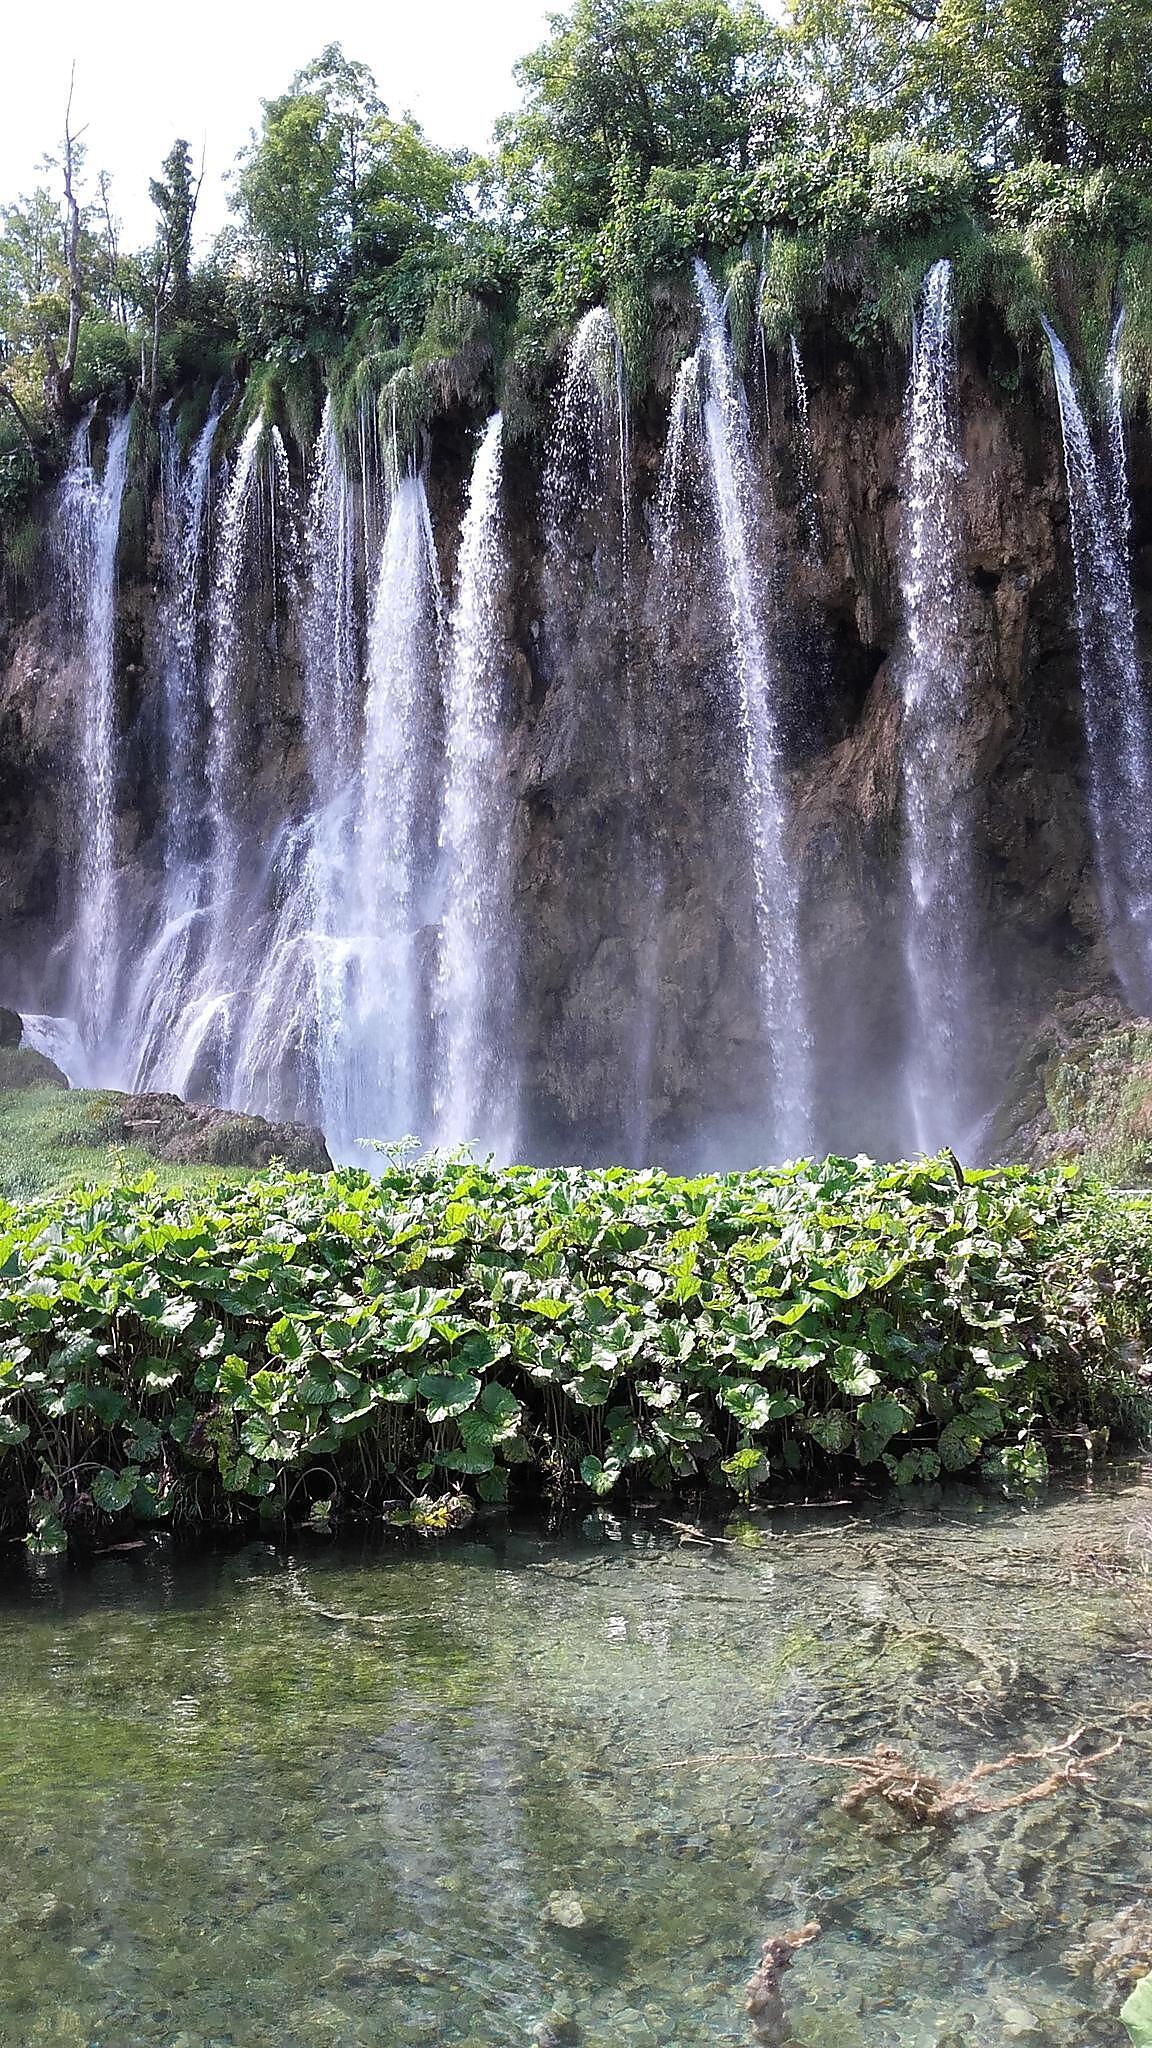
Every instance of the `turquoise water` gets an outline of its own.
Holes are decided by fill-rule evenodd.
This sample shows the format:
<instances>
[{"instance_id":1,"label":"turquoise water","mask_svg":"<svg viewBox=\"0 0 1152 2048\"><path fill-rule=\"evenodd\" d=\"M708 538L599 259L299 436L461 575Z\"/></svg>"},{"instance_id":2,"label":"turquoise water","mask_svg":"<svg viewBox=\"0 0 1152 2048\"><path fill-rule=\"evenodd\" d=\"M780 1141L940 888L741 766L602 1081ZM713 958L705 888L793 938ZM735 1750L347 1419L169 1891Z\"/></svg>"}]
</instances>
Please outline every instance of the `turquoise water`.
<instances>
[{"instance_id":1,"label":"turquoise water","mask_svg":"<svg viewBox=\"0 0 1152 2048\"><path fill-rule=\"evenodd\" d=\"M748 2041L743 1991L765 1936L815 1916L825 1930L788 1976L790 2025L802 2048L967 2048L967 2044L1119 2044L1125 1965L1106 1960L1119 1913L1129 1936L1152 1890L1152 1827L1147 1826L1152 1680L1152 1483L1132 1468L1026 1508L954 1493L933 1508L861 1518L846 1510L768 1515L695 1543L657 1518L596 1516L558 1538L494 1522L454 1542L412 1551L308 1545L181 1559L162 1546L107 1556L83 1571L9 1561L0 1582L0 1810L7 1880L0 1906L0 2042L90 2048L355 2048L364 2043L481 2048L578 2037L588 2048ZM943 1779L1014 1750L1059 1742L1086 1722L1085 1749L1125 1736L1091 1786L945 1830L902 1831L840 1810L849 1776L778 1755L803 1749L846 1758L890 1741ZM1023 1769L993 1787L1022 1789L1044 1771Z\"/></svg>"}]
</instances>

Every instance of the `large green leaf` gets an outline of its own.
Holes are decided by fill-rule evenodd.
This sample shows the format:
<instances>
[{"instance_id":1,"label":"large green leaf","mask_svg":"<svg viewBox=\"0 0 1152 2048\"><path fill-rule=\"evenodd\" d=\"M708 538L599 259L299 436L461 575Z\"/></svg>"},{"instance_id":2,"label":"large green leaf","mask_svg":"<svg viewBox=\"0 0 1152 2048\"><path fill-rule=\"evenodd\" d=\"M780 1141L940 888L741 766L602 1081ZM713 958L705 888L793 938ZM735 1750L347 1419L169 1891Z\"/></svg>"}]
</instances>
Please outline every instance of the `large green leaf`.
<instances>
[{"instance_id":1,"label":"large green leaf","mask_svg":"<svg viewBox=\"0 0 1152 2048\"><path fill-rule=\"evenodd\" d=\"M1121 2009L1120 2017L1128 2031L1133 2048L1152 2048L1152 1973L1140 1981Z\"/></svg>"},{"instance_id":2,"label":"large green leaf","mask_svg":"<svg viewBox=\"0 0 1152 2048\"><path fill-rule=\"evenodd\" d=\"M418 1378L417 1386L427 1405L428 1422L435 1423L457 1416L473 1404L480 1392L480 1381L471 1374L455 1375L445 1374L424 1374Z\"/></svg>"}]
</instances>

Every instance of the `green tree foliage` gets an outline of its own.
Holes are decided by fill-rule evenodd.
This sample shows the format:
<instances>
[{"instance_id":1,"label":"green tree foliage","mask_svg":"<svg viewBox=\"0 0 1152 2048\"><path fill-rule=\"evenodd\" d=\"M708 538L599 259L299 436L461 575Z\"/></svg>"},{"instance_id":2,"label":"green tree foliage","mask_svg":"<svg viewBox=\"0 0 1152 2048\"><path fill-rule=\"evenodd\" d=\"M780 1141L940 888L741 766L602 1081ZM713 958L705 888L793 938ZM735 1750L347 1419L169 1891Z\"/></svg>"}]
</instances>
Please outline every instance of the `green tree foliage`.
<instances>
[{"instance_id":1,"label":"green tree foliage","mask_svg":"<svg viewBox=\"0 0 1152 2048\"><path fill-rule=\"evenodd\" d=\"M914 136L941 150L959 150L986 167L1003 168L1031 161L1134 173L1152 168L1152 12L1143 0L796 0L795 57L819 145L860 150L894 137Z\"/></svg>"},{"instance_id":2,"label":"green tree foliage","mask_svg":"<svg viewBox=\"0 0 1152 2048\"><path fill-rule=\"evenodd\" d=\"M191 153L186 140L177 139L162 166L162 177L149 181L149 194L159 216L157 247L160 274L167 300L175 310L181 310L187 302L190 282L193 227L200 182L193 174Z\"/></svg>"},{"instance_id":3,"label":"green tree foliage","mask_svg":"<svg viewBox=\"0 0 1152 2048\"><path fill-rule=\"evenodd\" d=\"M755 0L575 0L518 68L524 104L501 125L491 162L433 144L411 119L389 113L370 70L331 43L270 101L233 177L235 223L198 267L191 250L196 187L186 144L177 142L151 186L158 231L146 252L122 256L104 178L95 205L84 198L82 149L65 127L65 158L34 193L0 212L0 393L12 494L84 396L139 376L150 401L199 379L252 367L287 425L310 421L322 378L355 408L386 388L424 419L436 405L503 395L525 431L548 386L557 339L590 304L610 305L634 383L644 383L655 326L653 288L702 251L722 270L745 264L743 315L758 314L776 340L808 321L828 322L859 346L907 330L926 263L952 255L962 298L993 297L1015 337L1035 336L1038 309L1053 311L1093 375L1118 295L1129 307L1124 351L1133 379L1152 385L1152 9L1147 0L797 0L778 18Z\"/></svg>"},{"instance_id":4,"label":"green tree foliage","mask_svg":"<svg viewBox=\"0 0 1152 2048\"><path fill-rule=\"evenodd\" d=\"M416 245L431 245L466 219L467 154L444 151L428 142L414 121L389 117L368 67L346 58L338 45L331 45L297 76L288 94L265 103L263 129L242 158L233 202L240 218L240 252L274 302L313 309L340 293L361 304L357 281L368 275L368 304L379 310L381 275Z\"/></svg>"},{"instance_id":5,"label":"green tree foliage","mask_svg":"<svg viewBox=\"0 0 1152 2048\"><path fill-rule=\"evenodd\" d=\"M513 201L523 212L535 212L549 228L586 229L604 220L621 162L635 166L642 184L659 168L682 170L705 164L746 171L757 154L793 142L798 128L786 76L787 37L755 4L730 5L727 0L577 0L570 16L555 16L549 39L519 65L517 75L525 96L524 111L502 125L501 168Z\"/></svg>"}]
</instances>

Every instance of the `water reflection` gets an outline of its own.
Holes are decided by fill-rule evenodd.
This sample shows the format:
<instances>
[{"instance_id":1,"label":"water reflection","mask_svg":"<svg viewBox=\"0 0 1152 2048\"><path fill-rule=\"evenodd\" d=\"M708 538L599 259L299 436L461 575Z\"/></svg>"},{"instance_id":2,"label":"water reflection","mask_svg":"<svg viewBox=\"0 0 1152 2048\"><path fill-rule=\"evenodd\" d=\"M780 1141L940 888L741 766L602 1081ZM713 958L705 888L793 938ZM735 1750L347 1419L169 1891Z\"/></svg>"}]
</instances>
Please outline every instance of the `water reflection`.
<instances>
[{"instance_id":1,"label":"water reflection","mask_svg":"<svg viewBox=\"0 0 1152 2048\"><path fill-rule=\"evenodd\" d=\"M111 2048L315 2048L315 2044L527 2044L543 2020L570 2017L588 2048L636 2042L679 2048L746 2039L741 1996L764 1934L817 1917L826 1930L789 1979L795 2039L810 2048L958 2048L959 2042L1120 2043L1117 1984L1069 1968L1067 1951L1152 1890L1152 1840L1141 1820L1148 1764L1149 1587L1128 1537L1152 1508L1148 1481L1133 1473L1032 1509L959 1502L904 1516L767 1518L718 1542L687 1541L657 1520L593 1520L561 1541L495 1524L479 1539L411 1554L323 1549L178 1560L160 1550L106 1558L85 1573L12 1569L0 1601L4 1729L0 1798L9 1880L1 1907L0 2042ZM1082 1721L1118 1729L1127 1739L1093 1786L939 1833L886 1833L840 1810L844 1780L786 1757L800 1748L849 1757L891 1740L945 1778L987 1758L1060 1740Z\"/></svg>"}]
</instances>

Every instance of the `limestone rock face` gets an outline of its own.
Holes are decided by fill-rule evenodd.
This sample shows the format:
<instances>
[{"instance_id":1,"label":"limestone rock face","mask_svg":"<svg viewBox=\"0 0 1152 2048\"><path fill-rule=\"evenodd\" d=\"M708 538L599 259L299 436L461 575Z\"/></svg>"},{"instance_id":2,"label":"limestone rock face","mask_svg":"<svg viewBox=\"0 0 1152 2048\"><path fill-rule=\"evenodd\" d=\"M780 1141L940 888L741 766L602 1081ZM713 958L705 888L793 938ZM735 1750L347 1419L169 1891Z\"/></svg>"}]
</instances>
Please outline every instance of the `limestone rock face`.
<instances>
[{"instance_id":1,"label":"limestone rock face","mask_svg":"<svg viewBox=\"0 0 1152 2048\"><path fill-rule=\"evenodd\" d=\"M502 626L511 723L506 769L516 796L515 916L520 958L509 978L508 1025L524 1085L523 1149L553 1159L629 1158L642 1076L644 1144L665 1164L740 1166L761 1154L766 1068L750 848L742 809L724 595L702 551L661 612L653 556L653 512L672 375L696 328L690 299L671 294L659 313L656 354L660 383L631 422L636 491L627 579L616 540L589 515L562 564L549 563L541 507L541 446L509 438L504 469L510 557ZM899 669L903 351L858 357L829 339L807 346L814 470L823 536L818 560L805 545L787 367L770 368L771 429L753 405L764 477L763 530L776 608L771 640L786 692L784 776L790 798L812 1016L820 1146L891 1153L911 1144L902 1079L908 1028ZM971 705L959 743L976 796L974 838L986 1100L993 1105L1045 1020L1075 1004L1116 1004L1095 875L1088 805L1066 498L1057 405L1038 350L1025 354L983 315L962 332L964 644ZM44 589L38 609L0 624L0 972L13 999L44 1010L75 883L78 767L72 742L79 667ZM159 888L156 709L147 691L157 563L146 549L121 564L120 723L126 737L117 842L124 908L147 911ZM259 822L298 817L307 780L301 741L300 651L260 618L250 692L239 713L251 740L253 808ZM432 429L427 486L448 589L476 421L463 405ZM237 1118L193 1129L188 1106L163 1143L214 1149L166 1154L250 1164L251 1148L301 1164L327 1163L319 1135L242 1139ZM1152 443L1140 418L1130 428L1135 595L1146 646L1152 621ZM1021 1113L1011 1143L1024 1149L1041 1142ZM278 1112L302 1113L287 1085Z\"/></svg>"}]
</instances>

